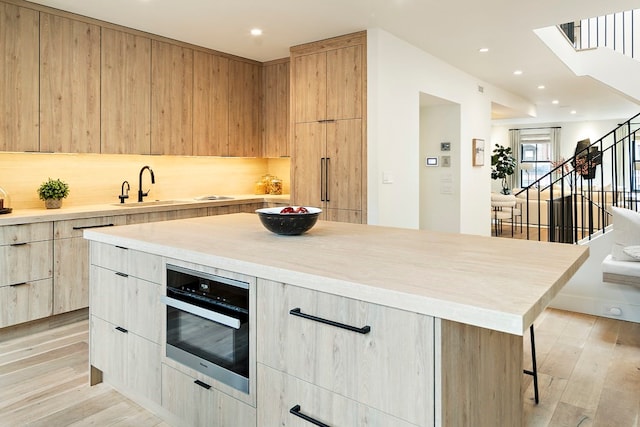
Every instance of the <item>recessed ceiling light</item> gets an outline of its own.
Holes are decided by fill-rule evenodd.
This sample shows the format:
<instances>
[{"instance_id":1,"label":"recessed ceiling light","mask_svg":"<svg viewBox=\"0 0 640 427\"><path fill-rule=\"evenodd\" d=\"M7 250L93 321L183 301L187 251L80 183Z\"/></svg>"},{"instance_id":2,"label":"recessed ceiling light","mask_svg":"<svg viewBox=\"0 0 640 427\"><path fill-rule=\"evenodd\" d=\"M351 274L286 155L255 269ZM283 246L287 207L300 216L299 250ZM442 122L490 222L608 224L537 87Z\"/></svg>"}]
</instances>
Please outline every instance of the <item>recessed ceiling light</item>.
<instances>
[{"instance_id":1,"label":"recessed ceiling light","mask_svg":"<svg viewBox=\"0 0 640 427\"><path fill-rule=\"evenodd\" d=\"M262 35L262 30L258 28L254 28L250 30L251 35L255 36L259 36Z\"/></svg>"},{"instance_id":2,"label":"recessed ceiling light","mask_svg":"<svg viewBox=\"0 0 640 427\"><path fill-rule=\"evenodd\" d=\"M576 110L571 110L570 114L574 115L575 114L577 113Z\"/></svg>"},{"instance_id":3,"label":"recessed ceiling light","mask_svg":"<svg viewBox=\"0 0 640 427\"><path fill-rule=\"evenodd\" d=\"M538 87L537 88L541 90L546 88L545 87L544 85L538 85Z\"/></svg>"},{"instance_id":4,"label":"recessed ceiling light","mask_svg":"<svg viewBox=\"0 0 640 427\"><path fill-rule=\"evenodd\" d=\"M480 48L479 51L481 53L485 53L489 51L489 48L483 47L484 48Z\"/></svg>"},{"instance_id":5,"label":"recessed ceiling light","mask_svg":"<svg viewBox=\"0 0 640 427\"><path fill-rule=\"evenodd\" d=\"M515 75L522 75L523 73L523 71L519 70L517 70L512 73Z\"/></svg>"},{"instance_id":6,"label":"recessed ceiling light","mask_svg":"<svg viewBox=\"0 0 640 427\"><path fill-rule=\"evenodd\" d=\"M559 100L554 100L553 99L552 104L556 105L559 104Z\"/></svg>"}]
</instances>

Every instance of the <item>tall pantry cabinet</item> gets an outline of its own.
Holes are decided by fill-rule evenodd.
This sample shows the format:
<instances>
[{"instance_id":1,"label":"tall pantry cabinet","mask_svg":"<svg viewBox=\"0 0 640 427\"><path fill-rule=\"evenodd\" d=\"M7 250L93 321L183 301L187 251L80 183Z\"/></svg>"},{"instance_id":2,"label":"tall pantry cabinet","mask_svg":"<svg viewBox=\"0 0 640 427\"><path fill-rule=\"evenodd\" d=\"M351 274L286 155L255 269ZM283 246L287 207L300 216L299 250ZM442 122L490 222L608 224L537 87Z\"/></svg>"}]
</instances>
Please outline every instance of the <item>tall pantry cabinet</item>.
<instances>
[{"instance_id":1,"label":"tall pantry cabinet","mask_svg":"<svg viewBox=\"0 0 640 427\"><path fill-rule=\"evenodd\" d=\"M293 137L292 150L291 195L293 204L322 207L323 219L343 222L366 223L366 32L360 32L291 48L291 133Z\"/></svg>"}]
</instances>

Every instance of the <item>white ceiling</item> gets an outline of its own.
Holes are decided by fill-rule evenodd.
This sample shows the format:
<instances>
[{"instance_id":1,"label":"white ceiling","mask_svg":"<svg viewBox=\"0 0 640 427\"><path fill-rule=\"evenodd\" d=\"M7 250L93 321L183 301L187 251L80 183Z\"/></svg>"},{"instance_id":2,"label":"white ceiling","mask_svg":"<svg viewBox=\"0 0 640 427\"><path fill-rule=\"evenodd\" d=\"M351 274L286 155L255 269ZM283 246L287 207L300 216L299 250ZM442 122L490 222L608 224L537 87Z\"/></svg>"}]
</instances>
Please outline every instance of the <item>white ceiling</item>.
<instances>
[{"instance_id":1,"label":"white ceiling","mask_svg":"<svg viewBox=\"0 0 640 427\"><path fill-rule=\"evenodd\" d=\"M538 117L534 120L517 119L515 123L550 123L567 121L628 118L640 112L640 106L605 86L587 77L577 77L532 33L535 29L638 7L638 0L539 0L535 1L511 0L213 0L33 0L37 3L260 61L264 61L286 57L290 46L370 28L379 27L470 74L486 82L518 95L537 105ZM260 27L265 33L259 38L250 36L249 29ZM479 47L487 47L491 50L484 55L478 52ZM517 68L525 73L520 76L512 75ZM559 99L560 105L551 105L551 99ZM538 84L545 84L546 90L537 89ZM573 109L578 112L574 116L568 112Z\"/></svg>"}]
</instances>

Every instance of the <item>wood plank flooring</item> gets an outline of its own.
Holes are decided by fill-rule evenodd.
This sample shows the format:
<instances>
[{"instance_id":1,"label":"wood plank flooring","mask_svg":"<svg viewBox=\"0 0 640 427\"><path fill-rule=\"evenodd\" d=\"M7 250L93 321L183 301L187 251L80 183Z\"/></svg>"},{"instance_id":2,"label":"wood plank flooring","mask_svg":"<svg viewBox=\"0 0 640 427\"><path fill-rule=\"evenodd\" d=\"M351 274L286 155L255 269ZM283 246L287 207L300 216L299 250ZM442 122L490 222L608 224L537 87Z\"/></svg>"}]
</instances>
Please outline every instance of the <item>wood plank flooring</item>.
<instances>
[{"instance_id":1,"label":"wood plank flooring","mask_svg":"<svg viewBox=\"0 0 640 427\"><path fill-rule=\"evenodd\" d=\"M534 405L532 378L524 374L524 426L595 426L640 427L640 324L620 321L552 309L547 309L535 322L540 394L540 405ZM79 426L169 426L164 422L116 392L107 385L88 386L88 321L83 321L20 338L13 338L0 343L0 427L37 426L48 427ZM524 336L525 367L531 366L529 338Z\"/></svg>"}]
</instances>

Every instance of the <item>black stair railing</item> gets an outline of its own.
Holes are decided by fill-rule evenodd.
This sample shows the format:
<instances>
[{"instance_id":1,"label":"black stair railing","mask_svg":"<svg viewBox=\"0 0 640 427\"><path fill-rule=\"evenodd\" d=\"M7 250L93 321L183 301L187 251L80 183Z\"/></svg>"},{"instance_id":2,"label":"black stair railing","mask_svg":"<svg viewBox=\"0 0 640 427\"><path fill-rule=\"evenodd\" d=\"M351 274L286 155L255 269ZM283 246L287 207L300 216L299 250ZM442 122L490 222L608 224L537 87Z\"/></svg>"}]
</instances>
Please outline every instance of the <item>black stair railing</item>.
<instances>
[{"instance_id":1,"label":"black stair railing","mask_svg":"<svg viewBox=\"0 0 640 427\"><path fill-rule=\"evenodd\" d=\"M578 150L573 157L554 166L550 172L515 193L523 218L523 232L528 240L544 240L566 243L576 243L584 239L591 239L595 233L604 232L606 227L611 223L612 206L619 206L638 211L640 207L640 113L593 143Z\"/></svg>"}]
</instances>

